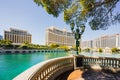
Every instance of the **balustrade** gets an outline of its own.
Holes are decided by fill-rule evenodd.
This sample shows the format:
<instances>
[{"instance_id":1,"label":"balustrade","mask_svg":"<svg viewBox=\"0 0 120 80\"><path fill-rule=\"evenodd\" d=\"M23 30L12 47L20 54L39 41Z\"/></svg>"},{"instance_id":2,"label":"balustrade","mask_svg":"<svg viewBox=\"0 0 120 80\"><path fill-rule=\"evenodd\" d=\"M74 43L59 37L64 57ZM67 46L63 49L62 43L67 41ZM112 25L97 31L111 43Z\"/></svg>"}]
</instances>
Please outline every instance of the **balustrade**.
<instances>
[{"instance_id":1,"label":"balustrade","mask_svg":"<svg viewBox=\"0 0 120 80\"><path fill-rule=\"evenodd\" d=\"M67 71L73 70L74 66L73 68L74 64L73 66L73 57L62 57L64 58L60 58L52 59L47 61L41 62L43 63L38 64L27 70L21 74L19 75L15 78L12 80L53 80L61 74Z\"/></svg>"},{"instance_id":2,"label":"balustrade","mask_svg":"<svg viewBox=\"0 0 120 80\"><path fill-rule=\"evenodd\" d=\"M88 68L90 64L98 64L103 68L109 66L113 67L114 68L120 68L120 58L116 58L104 57L95 57L97 58L93 57L89 57L77 56L78 61L79 59L83 59L82 60L83 65L81 65L85 68ZM81 63L76 63L79 64Z\"/></svg>"},{"instance_id":3,"label":"balustrade","mask_svg":"<svg viewBox=\"0 0 120 80\"><path fill-rule=\"evenodd\" d=\"M61 58L57 58L45 61L38 64L32 67L19 75L12 80L54 80L59 76L67 71L73 70L74 68L74 58L72 57L63 57ZM103 68L107 66L110 66L114 68L120 68L120 58L116 58L104 57L95 57L97 58L93 57L78 56L74 56L76 57L76 63L77 67L80 67L89 68L89 65L92 64L98 64Z\"/></svg>"}]
</instances>

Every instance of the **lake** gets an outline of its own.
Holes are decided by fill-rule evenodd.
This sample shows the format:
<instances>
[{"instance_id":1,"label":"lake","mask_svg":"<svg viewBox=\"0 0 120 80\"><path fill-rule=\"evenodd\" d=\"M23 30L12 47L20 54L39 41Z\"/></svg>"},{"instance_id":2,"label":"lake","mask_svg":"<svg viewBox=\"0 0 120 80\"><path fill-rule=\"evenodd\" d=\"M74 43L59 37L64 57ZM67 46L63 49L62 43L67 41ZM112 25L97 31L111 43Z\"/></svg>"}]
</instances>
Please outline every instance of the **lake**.
<instances>
[{"instance_id":1,"label":"lake","mask_svg":"<svg viewBox=\"0 0 120 80\"><path fill-rule=\"evenodd\" d=\"M30 53L16 54L0 54L0 80L11 80L16 76L27 69L36 64L43 61L54 58L59 57L67 56L70 54L66 52L51 52L47 53L37 52L35 53Z\"/></svg>"}]
</instances>

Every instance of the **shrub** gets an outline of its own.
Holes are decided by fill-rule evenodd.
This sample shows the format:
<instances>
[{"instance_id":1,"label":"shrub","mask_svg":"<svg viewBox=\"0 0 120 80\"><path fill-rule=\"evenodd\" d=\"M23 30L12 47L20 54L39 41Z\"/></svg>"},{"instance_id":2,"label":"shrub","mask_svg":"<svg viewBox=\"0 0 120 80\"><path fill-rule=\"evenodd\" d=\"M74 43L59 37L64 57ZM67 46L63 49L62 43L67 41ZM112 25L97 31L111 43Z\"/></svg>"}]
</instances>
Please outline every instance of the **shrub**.
<instances>
[{"instance_id":1,"label":"shrub","mask_svg":"<svg viewBox=\"0 0 120 80\"><path fill-rule=\"evenodd\" d=\"M90 48L87 48L83 50L86 52L90 52Z\"/></svg>"},{"instance_id":2,"label":"shrub","mask_svg":"<svg viewBox=\"0 0 120 80\"><path fill-rule=\"evenodd\" d=\"M55 49L53 48L58 48L60 46L57 44L52 44L51 43L50 48Z\"/></svg>"},{"instance_id":3,"label":"shrub","mask_svg":"<svg viewBox=\"0 0 120 80\"><path fill-rule=\"evenodd\" d=\"M118 51L118 49L117 48L113 48L110 50L114 53L117 53Z\"/></svg>"},{"instance_id":4,"label":"shrub","mask_svg":"<svg viewBox=\"0 0 120 80\"><path fill-rule=\"evenodd\" d=\"M65 51L69 51L71 50L67 47L69 46L61 46L58 48L65 50Z\"/></svg>"},{"instance_id":5,"label":"shrub","mask_svg":"<svg viewBox=\"0 0 120 80\"><path fill-rule=\"evenodd\" d=\"M103 52L102 48L100 48L99 47L98 52L102 53L100 52Z\"/></svg>"}]
</instances>

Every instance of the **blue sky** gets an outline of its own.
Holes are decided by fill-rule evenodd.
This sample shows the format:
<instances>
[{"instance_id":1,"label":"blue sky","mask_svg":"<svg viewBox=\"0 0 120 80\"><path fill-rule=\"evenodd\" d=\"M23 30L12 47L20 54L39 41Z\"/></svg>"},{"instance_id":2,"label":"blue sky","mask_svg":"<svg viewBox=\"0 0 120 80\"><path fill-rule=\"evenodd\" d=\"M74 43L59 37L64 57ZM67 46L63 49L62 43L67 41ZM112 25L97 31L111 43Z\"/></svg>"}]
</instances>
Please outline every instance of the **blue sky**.
<instances>
[{"instance_id":1,"label":"blue sky","mask_svg":"<svg viewBox=\"0 0 120 80\"><path fill-rule=\"evenodd\" d=\"M70 29L69 25L65 25L67 24L63 21L63 17L62 14L57 18L56 18L51 15L50 15L46 12L45 11L42 7L38 7L33 1L34 0L1 0L0 3L0 35L4 35L4 30L9 30L10 27L21 29L22 29L26 30L32 34L32 43L37 44L43 44L41 45L45 44L45 32L46 28L50 27L51 26L55 26L61 29L66 28L68 29L66 30L70 30ZM98 37L99 36L107 34L113 34L120 33L120 24L118 24L110 26L108 30L104 30L92 31L88 25L83 35L82 39L85 40L90 40ZM120 7L120 6L118 6L118 10Z\"/></svg>"}]
</instances>

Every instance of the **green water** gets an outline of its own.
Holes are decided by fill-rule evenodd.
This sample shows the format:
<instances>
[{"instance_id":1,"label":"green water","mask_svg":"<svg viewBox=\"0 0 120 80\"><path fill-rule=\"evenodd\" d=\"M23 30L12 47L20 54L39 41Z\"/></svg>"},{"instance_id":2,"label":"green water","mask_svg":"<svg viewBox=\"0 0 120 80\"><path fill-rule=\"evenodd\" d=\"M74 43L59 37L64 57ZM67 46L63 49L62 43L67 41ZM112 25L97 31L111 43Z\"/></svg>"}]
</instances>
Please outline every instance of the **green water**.
<instances>
[{"instance_id":1,"label":"green water","mask_svg":"<svg viewBox=\"0 0 120 80\"><path fill-rule=\"evenodd\" d=\"M68 56L69 54L70 53L61 52L57 53L59 52L53 53L47 53L37 52L39 53L34 53L24 54L26 53L22 54L1 54L0 57L0 80L11 80L16 76L25 70L38 63L42 61L58 57Z\"/></svg>"}]
</instances>

